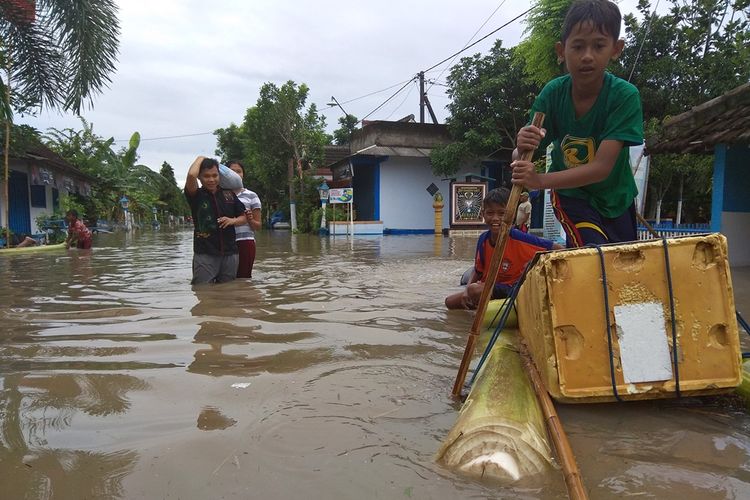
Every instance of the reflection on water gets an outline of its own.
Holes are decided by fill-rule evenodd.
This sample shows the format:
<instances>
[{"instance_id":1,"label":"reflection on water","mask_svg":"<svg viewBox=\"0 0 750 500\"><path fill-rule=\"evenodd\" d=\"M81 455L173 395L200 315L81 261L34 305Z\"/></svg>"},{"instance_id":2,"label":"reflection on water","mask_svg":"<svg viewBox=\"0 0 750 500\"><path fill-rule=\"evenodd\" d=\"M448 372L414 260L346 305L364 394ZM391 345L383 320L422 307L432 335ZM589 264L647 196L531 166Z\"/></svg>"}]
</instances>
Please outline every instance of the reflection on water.
<instances>
[{"instance_id":1,"label":"reflection on water","mask_svg":"<svg viewBox=\"0 0 750 500\"><path fill-rule=\"evenodd\" d=\"M190 289L191 233L148 232L132 235L98 235L92 253L57 251L0 258L0 498L287 498L297 495L309 498L565 498L561 476L502 488L465 479L435 465L431 458L455 420L458 407L449 394L472 317L464 311L445 312L443 301L471 261L475 239L425 236L349 238L325 238L262 232L253 280ZM737 498L750 496L750 417L717 400L559 407L592 498L634 495L662 498Z\"/></svg>"},{"instance_id":2,"label":"reflection on water","mask_svg":"<svg viewBox=\"0 0 750 500\"><path fill-rule=\"evenodd\" d=\"M128 392L148 389L148 384L138 378L121 374L86 374L26 375L16 373L3 376L2 396L0 402L0 482L3 486L3 498L115 498L123 494L122 479L133 471L138 455L133 451L116 451L110 452L63 448L66 437L79 413L94 417L105 417L125 413L130 406ZM71 445L75 447L85 446L88 440L79 434L81 439Z\"/></svg>"}]
</instances>

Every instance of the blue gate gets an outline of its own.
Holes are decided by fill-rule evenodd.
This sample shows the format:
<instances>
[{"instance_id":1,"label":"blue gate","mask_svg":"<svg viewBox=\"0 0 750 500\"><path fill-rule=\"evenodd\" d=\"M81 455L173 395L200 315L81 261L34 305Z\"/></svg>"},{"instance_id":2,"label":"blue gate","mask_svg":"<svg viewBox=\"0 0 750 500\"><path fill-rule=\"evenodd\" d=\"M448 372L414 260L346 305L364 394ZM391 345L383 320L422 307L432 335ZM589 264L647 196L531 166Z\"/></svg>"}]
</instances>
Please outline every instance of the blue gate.
<instances>
[{"instance_id":1,"label":"blue gate","mask_svg":"<svg viewBox=\"0 0 750 500\"><path fill-rule=\"evenodd\" d=\"M29 193L28 174L11 169L9 182L8 186L9 190L9 226L12 232L17 235L31 233L31 226L29 202Z\"/></svg>"}]
</instances>

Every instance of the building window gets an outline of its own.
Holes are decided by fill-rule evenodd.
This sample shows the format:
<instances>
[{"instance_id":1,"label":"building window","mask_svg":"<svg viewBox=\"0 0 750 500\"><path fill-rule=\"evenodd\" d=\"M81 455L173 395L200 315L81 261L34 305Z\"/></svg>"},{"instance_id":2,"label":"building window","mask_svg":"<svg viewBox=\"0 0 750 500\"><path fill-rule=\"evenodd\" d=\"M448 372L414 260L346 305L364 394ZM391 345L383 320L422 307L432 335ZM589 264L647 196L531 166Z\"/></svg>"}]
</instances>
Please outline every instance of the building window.
<instances>
[{"instance_id":1,"label":"building window","mask_svg":"<svg viewBox=\"0 0 750 500\"><path fill-rule=\"evenodd\" d=\"M46 187L42 185L40 186L34 185L30 185L30 201L32 207L41 208L46 208Z\"/></svg>"},{"instance_id":2,"label":"building window","mask_svg":"<svg viewBox=\"0 0 750 500\"><path fill-rule=\"evenodd\" d=\"M60 208L59 195L59 190L56 188L52 188L52 203L53 203L52 207L53 211L58 209Z\"/></svg>"}]
</instances>

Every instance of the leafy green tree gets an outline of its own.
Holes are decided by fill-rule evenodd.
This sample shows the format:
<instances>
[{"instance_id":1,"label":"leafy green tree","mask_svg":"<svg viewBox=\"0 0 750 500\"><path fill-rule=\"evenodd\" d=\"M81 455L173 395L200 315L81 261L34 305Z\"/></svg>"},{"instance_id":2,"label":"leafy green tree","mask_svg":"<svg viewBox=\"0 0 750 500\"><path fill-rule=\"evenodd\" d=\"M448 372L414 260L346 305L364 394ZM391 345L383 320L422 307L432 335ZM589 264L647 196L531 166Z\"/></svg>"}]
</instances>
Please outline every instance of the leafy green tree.
<instances>
[{"instance_id":1,"label":"leafy green tree","mask_svg":"<svg viewBox=\"0 0 750 500\"><path fill-rule=\"evenodd\" d=\"M13 124L9 129L9 152L10 156L18 156L26 154L29 149L42 143L41 136L39 132L35 128L28 125L20 124L22 125ZM4 128L0 130L0 144L5 144L5 139L6 131Z\"/></svg>"},{"instance_id":2,"label":"leafy green tree","mask_svg":"<svg viewBox=\"0 0 750 500\"><path fill-rule=\"evenodd\" d=\"M159 201L157 202L162 209L176 215L184 215L189 214L189 208L182 192L176 181L173 168L169 163L164 161L160 170L160 174L166 181L160 187Z\"/></svg>"},{"instance_id":3,"label":"leafy green tree","mask_svg":"<svg viewBox=\"0 0 750 500\"><path fill-rule=\"evenodd\" d=\"M652 14L652 6L648 0L639 0L638 8L641 18L631 14L624 16L626 41L619 68L615 69L616 73L632 82L641 92L645 119L665 117L683 112L750 80L750 2L746 0L672 0L669 12L664 15Z\"/></svg>"},{"instance_id":4,"label":"leafy green tree","mask_svg":"<svg viewBox=\"0 0 750 500\"><path fill-rule=\"evenodd\" d=\"M119 200L124 194L130 199L130 210L133 214L146 220L150 219L152 208L159 205L160 196L170 185L170 181L146 166L138 163L137 150L140 144L140 136L136 131L131 137L127 146L114 153L112 149L114 142L113 138L105 139L95 134L92 125L82 119L83 130L66 129L62 130L50 129L46 136L48 146L72 164L96 179L91 196L77 200L85 206L84 212L89 219L105 218L110 219L118 219L122 217Z\"/></svg>"},{"instance_id":5,"label":"leafy green tree","mask_svg":"<svg viewBox=\"0 0 750 500\"><path fill-rule=\"evenodd\" d=\"M215 131L218 145L216 153L224 162L232 160L241 160L245 166L245 184L252 190L258 193L261 198L265 219L269 219L272 208L281 206L288 202L288 197L284 188L287 184L287 169L286 150L277 142L273 142L272 134L264 125L263 121L256 107L252 107L247 110L243 123L239 125L232 124L226 128Z\"/></svg>"},{"instance_id":6,"label":"leafy green tree","mask_svg":"<svg viewBox=\"0 0 750 500\"><path fill-rule=\"evenodd\" d=\"M713 164L711 156L694 154L659 154L650 156L650 166L648 184L647 213L659 222L665 212L674 213L675 221L681 222L685 211L685 219L691 221L705 222L710 215ZM645 131L647 144L660 135L663 126L660 120L653 118L646 122ZM686 206L685 200L690 201Z\"/></svg>"},{"instance_id":7,"label":"leafy green tree","mask_svg":"<svg viewBox=\"0 0 750 500\"><path fill-rule=\"evenodd\" d=\"M356 129L359 122L358 118L355 115L347 114L337 119L340 127L333 132L333 140L335 145L346 145L350 143L351 136Z\"/></svg>"},{"instance_id":8,"label":"leafy green tree","mask_svg":"<svg viewBox=\"0 0 750 500\"><path fill-rule=\"evenodd\" d=\"M242 138L246 135L243 127L232 123L227 128L214 130L214 134L216 138L218 146L215 152L221 159L225 163L234 160L245 160L246 148Z\"/></svg>"},{"instance_id":9,"label":"leafy green tree","mask_svg":"<svg viewBox=\"0 0 750 500\"><path fill-rule=\"evenodd\" d=\"M454 142L448 145L432 149L431 158L434 172L439 175L453 176L463 162L481 160L503 150L512 150L515 146L515 137L518 129L525 124L530 106L539 86L524 81L524 63L514 48L508 49L502 47L502 41L498 40L486 57L479 54L463 58L452 69L447 79L448 85L447 93L452 98L448 108L450 115L446 121Z\"/></svg>"},{"instance_id":10,"label":"leafy green tree","mask_svg":"<svg viewBox=\"0 0 750 500\"><path fill-rule=\"evenodd\" d=\"M526 19L527 27L525 31L526 38L517 46L518 55L524 60L524 75L527 80L541 87L550 80L561 75L563 71L562 65L558 63L554 45L561 39L561 30L565 15L573 0L537 0Z\"/></svg>"},{"instance_id":11,"label":"leafy green tree","mask_svg":"<svg viewBox=\"0 0 750 500\"><path fill-rule=\"evenodd\" d=\"M80 170L96 179L92 186L91 194L86 200L76 201L76 203L86 203L80 213L88 219L111 218L114 208L119 205L117 193L120 189L120 182L116 165L118 161L117 156L111 148L114 144L114 138L105 139L100 137L94 132L93 125L81 117L82 130L76 130L72 128L61 129L49 128L43 137L47 146Z\"/></svg>"},{"instance_id":12,"label":"leafy green tree","mask_svg":"<svg viewBox=\"0 0 750 500\"><path fill-rule=\"evenodd\" d=\"M651 4L646 0L641 0L637 6L641 18L631 14L624 16L626 42L619 66L614 68L615 73L637 85L641 94L646 125L646 144L652 144L659 139L662 119L688 110L750 80L750 2L723 0L672 0L668 13L663 15L653 14ZM651 169L649 177L649 205L652 214L658 219L665 209L678 219L682 218L683 207L687 208L686 219L705 218L710 215L711 179L711 158L704 155L659 155L651 156Z\"/></svg>"},{"instance_id":13,"label":"leafy green tree","mask_svg":"<svg viewBox=\"0 0 750 500\"><path fill-rule=\"evenodd\" d=\"M218 153L227 159L230 153L245 160L251 173L245 177L256 181L261 187L265 197L264 203L269 209L284 196L279 186L288 185L292 226L296 223L295 193L301 191L309 164L322 161L324 145L330 141L325 131L325 121L314 104L306 105L309 89L306 85L288 81L280 87L272 83L266 83L261 87L257 104L247 110L243 123L215 131L219 142Z\"/></svg>"}]
</instances>

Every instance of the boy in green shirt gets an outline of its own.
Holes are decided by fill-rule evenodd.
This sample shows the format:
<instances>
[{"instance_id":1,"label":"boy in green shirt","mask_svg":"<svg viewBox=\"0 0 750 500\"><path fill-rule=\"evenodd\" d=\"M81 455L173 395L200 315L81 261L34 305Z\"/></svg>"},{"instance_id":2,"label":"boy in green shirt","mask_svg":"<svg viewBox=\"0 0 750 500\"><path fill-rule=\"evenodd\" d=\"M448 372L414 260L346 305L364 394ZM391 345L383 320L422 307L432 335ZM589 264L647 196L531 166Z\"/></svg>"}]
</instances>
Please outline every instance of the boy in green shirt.
<instances>
[{"instance_id":1,"label":"boy in green shirt","mask_svg":"<svg viewBox=\"0 0 750 500\"><path fill-rule=\"evenodd\" d=\"M568 247L637 240L635 203L637 190L629 162L629 146L643 144L643 121L639 92L633 85L605 71L607 64L622 53L624 41L619 39L621 16L618 7L609 0L576 0L568 11L563 25L561 41L556 43L557 60L566 64L568 74L550 81L536 98L530 113L541 112L546 114L543 130L528 124L519 131L514 156L512 182L530 189L552 189L553 208L566 233ZM525 151L543 148L553 143L551 167L547 173L537 174L533 163L517 159Z\"/></svg>"}]
</instances>

